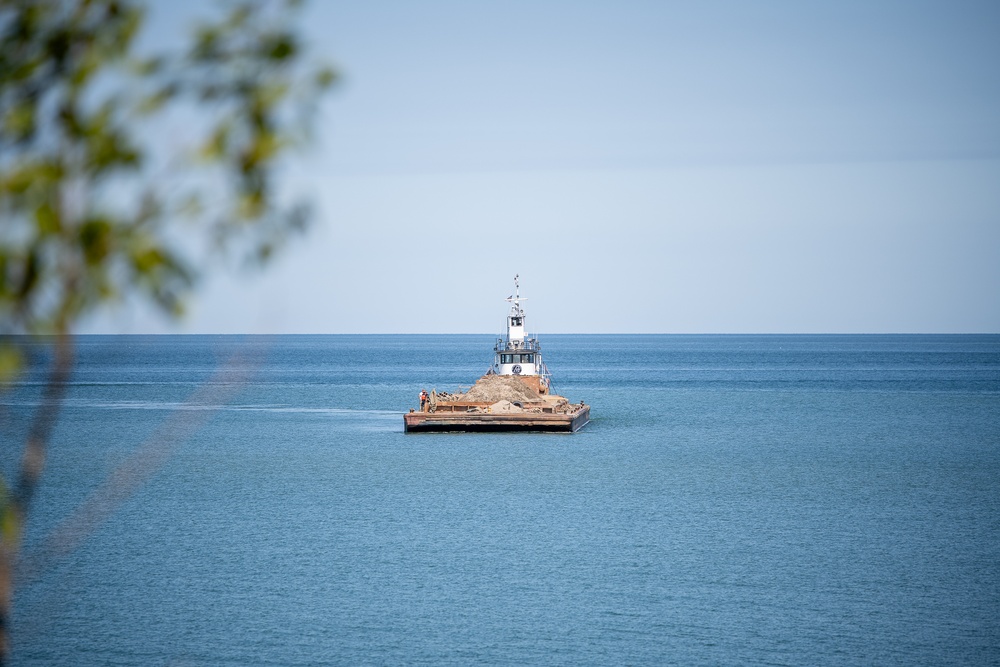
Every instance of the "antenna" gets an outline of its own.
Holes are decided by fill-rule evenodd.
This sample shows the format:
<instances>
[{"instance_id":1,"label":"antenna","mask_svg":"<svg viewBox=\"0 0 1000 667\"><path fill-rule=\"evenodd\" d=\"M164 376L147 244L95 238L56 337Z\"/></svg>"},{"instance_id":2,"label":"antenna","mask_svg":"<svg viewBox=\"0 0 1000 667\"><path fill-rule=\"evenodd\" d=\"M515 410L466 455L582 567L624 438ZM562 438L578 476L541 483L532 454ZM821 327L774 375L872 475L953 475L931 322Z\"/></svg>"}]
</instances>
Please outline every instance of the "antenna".
<instances>
[{"instance_id":1,"label":"antenna","mask_svg":"<svg viewBox=\"0 0 1000 667\"><path fill-rule=\"evenodd\" d=\"M522 300L519 295L519 274L515 274L514 278L515 286L515 293L505 299L508 302L512 303L512 315L523 315L523 312L520 308L519 302Z\"/></svg>"}]
</instances>

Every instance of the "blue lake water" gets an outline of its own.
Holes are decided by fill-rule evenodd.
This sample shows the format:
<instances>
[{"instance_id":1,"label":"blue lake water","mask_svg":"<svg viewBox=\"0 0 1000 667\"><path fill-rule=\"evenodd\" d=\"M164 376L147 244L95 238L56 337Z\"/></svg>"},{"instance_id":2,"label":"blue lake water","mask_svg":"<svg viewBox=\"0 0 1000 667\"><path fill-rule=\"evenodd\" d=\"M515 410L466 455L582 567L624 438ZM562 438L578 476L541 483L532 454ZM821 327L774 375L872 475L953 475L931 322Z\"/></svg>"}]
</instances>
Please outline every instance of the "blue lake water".
<instances>
[{"instance_id":1,"label":"blue lake water","mask_svg":"<svg viewBox=\"0 0 1000 667\"><path fill-rule=\"evenodd\" d=\"M116 510L70 550L18 586L13 627L16 665L470 665L743 665L1000 664L1000 336L542 336L557 393L592 404L592 423L578 434L403 434L401 413L416 405L420 388L450 390L471 384L491 363L492 336L243 336L81 337L76 370L53 437L43 482L32 507L24 554L38 555L47 535L137 452L152 452L138 468L145 482L113 504ZM21 386L0 395L0 435L8 480L40 392L45 358L38 357Z\"/></svg>"}]
</instances>

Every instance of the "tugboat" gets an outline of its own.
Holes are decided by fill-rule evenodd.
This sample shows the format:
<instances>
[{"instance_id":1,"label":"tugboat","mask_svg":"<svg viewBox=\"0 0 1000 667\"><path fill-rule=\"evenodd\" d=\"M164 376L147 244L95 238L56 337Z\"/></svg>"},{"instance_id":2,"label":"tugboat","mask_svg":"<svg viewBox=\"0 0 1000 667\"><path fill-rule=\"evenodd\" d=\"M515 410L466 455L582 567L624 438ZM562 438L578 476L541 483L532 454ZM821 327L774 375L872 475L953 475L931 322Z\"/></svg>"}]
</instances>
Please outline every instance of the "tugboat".
<instances>
[{"instance_id":1,"label":"tugboat","mask_svg":"<svg viewBox=\"0 0 1000 667\"><path fill-rule=\"evenodd\" d=\"M590 406L582 402L572 404L565 398L551 393L551 376L542 359L541 347L537 339L526 334L525 314L520 302L527 300L519 296L519 275L514 275L515 291L506 300L511 306L506 322L504 335L497 339L492 367L467 392L451 394L421 391L420 409L412 409L404 415L404 432L476 432L493 431L576 432L589 422Z\"/></svg>"}]
</instances>

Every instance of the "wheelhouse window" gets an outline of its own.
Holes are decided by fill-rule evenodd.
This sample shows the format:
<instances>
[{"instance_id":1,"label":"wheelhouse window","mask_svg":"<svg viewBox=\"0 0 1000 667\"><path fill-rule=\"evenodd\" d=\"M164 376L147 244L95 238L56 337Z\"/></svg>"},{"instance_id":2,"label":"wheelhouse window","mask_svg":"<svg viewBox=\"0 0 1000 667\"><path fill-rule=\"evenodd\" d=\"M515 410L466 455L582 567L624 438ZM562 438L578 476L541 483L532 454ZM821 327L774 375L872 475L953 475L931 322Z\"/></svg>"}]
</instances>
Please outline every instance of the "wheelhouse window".
<instances>
[{"instance_id":1,"label":"wheelhouse window","mask_svg":"<svg viewBox=\"0 0 1000 667\"><path fill-rule=\"evenodd\" d=\"M517 364L524 363L529 364L534 363L534 354L500 354L500 363L505 364Z\"/></svg>"}]
</instances>

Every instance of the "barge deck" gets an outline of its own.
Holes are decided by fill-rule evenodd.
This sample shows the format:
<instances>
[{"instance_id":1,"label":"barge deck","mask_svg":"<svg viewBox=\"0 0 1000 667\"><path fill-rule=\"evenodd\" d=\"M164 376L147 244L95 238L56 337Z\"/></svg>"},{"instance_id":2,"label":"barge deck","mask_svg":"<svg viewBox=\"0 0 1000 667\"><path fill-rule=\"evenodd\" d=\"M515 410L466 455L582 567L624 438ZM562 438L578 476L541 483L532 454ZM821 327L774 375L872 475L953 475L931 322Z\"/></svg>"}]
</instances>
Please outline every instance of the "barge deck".
<instances>
[{"instance_id":1,"label":"barge deck","mask_svg":"<svg viewBox=\"0 0 1000 667\"><path fill-rule=\"evenodd\" d=\"M414 411L404 414L404 432L550 432L573 433L577 431L589 422L590 405L579 405L575 411L564 413L494 413L486 409L472 410L441 410L440 406L435 412L420 412Z\"/></svg>"}]
</instances>

